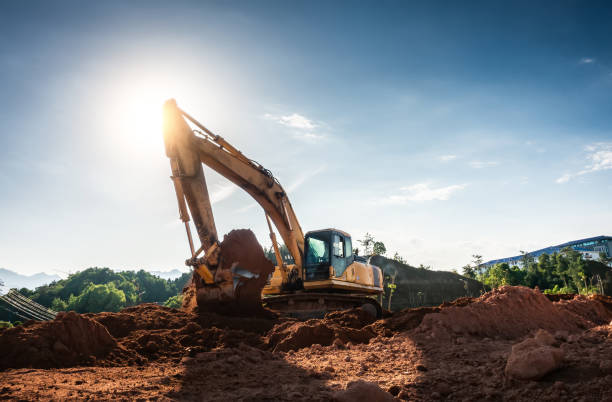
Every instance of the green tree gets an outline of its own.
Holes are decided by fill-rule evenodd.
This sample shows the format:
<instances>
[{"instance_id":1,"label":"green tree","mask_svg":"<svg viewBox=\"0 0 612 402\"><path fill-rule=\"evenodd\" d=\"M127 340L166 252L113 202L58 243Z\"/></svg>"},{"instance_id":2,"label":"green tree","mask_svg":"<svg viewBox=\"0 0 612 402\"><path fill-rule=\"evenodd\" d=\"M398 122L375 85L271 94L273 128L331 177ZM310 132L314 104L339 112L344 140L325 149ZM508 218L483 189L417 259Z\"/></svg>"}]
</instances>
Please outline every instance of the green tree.
<instances>
[{"instance_id":1,"label":"green tree","mask_svg":"<svg viewBox=\"0 0 612 402\"><path fill-rule=\"evenodd\" d=\"M126 298L126 305L131 306L137 304L139 300L139 291L137 286L134 282L124 279L120 281L113 281L116 287L123 292Z\"/></svg>"},{"instance_id":2,"label":"green tree","mask_svg":"<svg viewBox=\"0 0 612 402\"><path fill-rule=\"evenodd\" d=\"M372 235L367 232L364 236L363 240L358 240L358 241L361 245L363 249L364 255L365 256L371 255L375 241Z\"/></svg>"},{"instance_id":3,"label":"green tree","mask_svg":"<svg viewBox=\"0 0 612 402\"><path fill-rule=\"evenodd\" d=\"M468 264L463 267L462 266L462 270L463 276L472 279L476 279L476 270L469 264Z\"/></svg>"},{"instance_id":4,"label":"green tree","mask_svg":"<svg viewBox=\"0 0 612 402\"><path fill-rule=\"evenodd\" d=\"M56 298L52 300L51 309L57 312L64 311L66 311L68 307L68 303L60 298Z\"/></svg>"},{"instance_id":5,"label":"green tree","mask_svg":"<svg viewBox=\"0 0 612 402\"><path fill-rule=\"evenodd\" d=\"M483 262L483 258L482 256L477 254L473 254L472 256L473 260L472 261L476 275L480 278L483 274L483 265L482 267Z\"/></svg>"},{"instance_id":6,"label":"green tree","mask_svg":"<svg viewBox=\"0 0 612 402\"><path fill-rule=\"evenodd\" d=\"M166 300L171 296L175 295L176 293L175 289L169 285L167 281L151 274L143 270L139 270L135 275L136 284L139 290L140 302L149 302L153 303L158 302L162 302Z\"/></svg>"},{"instance_id":7,"label":"green tree","mask_svg":"<svg viewBox=\"0 0 612 402\"><path fill-rule=\"evenodd\" d=\"M285 244L279 244L279 251L283 260L286 264L294 264L294 260L288 248ZM275 265L278 266L274 249L274 248L271 244L269 248L264 248L264 253L269 260Z\"/></svg>"},{"instance_id":8,"label":"green tree","mask_svg":"<svg viewBox=\"0 0 612 402\"><path fill-rule=\"evenodd\" d=\"M103 284L97 284L90 283L79 296L70 295L68 305L68 309L81 313L90 312L96 313L106 311L117 312L126 305L126 300L124 292L116 288L115 283Z\"/></svg>"},{"instance_id":9,"label":"green tree","mask_svg":"<svg viewBox=\"0 0 612 402\"><path fill-rule=\"evenodd\" d=\"M534 259L532 255L528 252L521 250L520 249L521 259L522 269L527 269L529 265L533 263L534 261Z\"/></svg>"},{"instance_id":10,"label":"green tree","mask_svg":"<svg viewBox=\"0 0 612 402\"><path fill-rule=\"evenodd\" d=\"M182 307L182 303L183 297L182 295L176 295L169 298L168 298L164 304L164 306L172 308L179 309Z\"/></svg>"},{"instance_id":11,"label":"green tree","mask_svg":"<svg viewBox=\"0 0 612 402\"><path fill-rule=\"evenodd\" d=\"M0 329L9 328L13 328L13 324L11 322L5 321L0 321Z\"/></svg>"},{"instance_id":12,"label":"green tree","mask_svg":"<svg viewBox=\"0 0 612 402\"><path fill-rule=\"evenodd\" d=\"M511 274L509 265L506 263L499 263L501 264L496 264L488 270L483 280L484 283L493 289L502 286L510 284L510 278Z\"/></svg>"},{"instance_id":13,"label":"green tree","mask_svg":"<svg viewBox=\"0 0 612 402\"><path fill-rule=\"evenodd\" d=\"M373 249L372 254L375 255L380 255L382 256L386 254L386 248L383 242L377 241L376 240L373 244Z\"/></svg>"},{"instance_id":14,"label":"green tree","mask_svg":"<svg viewBox=\"0 0 612 402\"><path fill-rule=\"evenodd\" d=\"M393 257L393 260L398 262L402 264L407 264L407 262L405 258L398 254L400 253L396 252L395 253Z\"/></svg>"},{"instance_id":15,"label":"green tree","mask_svg":"<svg viewBox=\"0 0 612 402\"><path fill-rule=\"evenodd\" d=\"M612 262L612 257L608 257L607 253L601 252L599 254L599 261L603 264L610 266L610 265Z\"/></svg>"}]
</instances>

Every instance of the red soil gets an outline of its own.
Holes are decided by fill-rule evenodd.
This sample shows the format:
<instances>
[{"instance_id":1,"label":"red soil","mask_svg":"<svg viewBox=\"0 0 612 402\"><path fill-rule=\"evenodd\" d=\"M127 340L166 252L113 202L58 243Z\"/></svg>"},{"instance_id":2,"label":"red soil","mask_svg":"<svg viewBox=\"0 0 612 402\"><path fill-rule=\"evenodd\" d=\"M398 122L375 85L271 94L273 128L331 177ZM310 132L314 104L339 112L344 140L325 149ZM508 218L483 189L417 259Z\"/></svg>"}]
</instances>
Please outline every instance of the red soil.
<instances>
[{"instance_id":1,"label":"red soil","mask_svg":"<svg viewBox=\"0 0 612 402\"><path fill-rule=\"evenodd\" d=\"M475 299L463 299L437 307L404 310L374 322L359 309L329 314L323 319L303 322L284 318L275 319L227 317L209 313L198 315L149 304L129 308L117 313L78 315L71 312L47 323L31 323L25 326L0 331L0 398L19 399L108 399L115 397L126 399L271 400L329 400L353 381L362 380L376 384L385 391L405 400L481 400L485 399L554 400L606 400L612 383L612 300L604 297L589 298L580 296L552 302L537 291L519 287L504 287ZM512 346L531 336L541 327L556 337L554 346L563 350L564 358L561 368L536 381L523 381L507 378L504 371ZM53 347L58 340L66 347ZM57 367L51 370L23 369Z\"/></svg>"},{"instance_id":2,"label":"red soil","mask_svg":"<svg viewBox=\"0 0 612 402\"><path fill-rule=\"evenodd\" d=\"M578 296L571 301L563 300L553 304L544 294L525 287L504 286L485 294L472 303L464 307L452 306L442 309L439 313L428 315L420 326L419 330L424 333L428 333L431 337L474 336L513 339L526 335L530 332L539 328L554 332L560 330L571 332L577 332L609 321L612 317L609 312L601 303L588 300L582 296ZM573 310L584 314L567 314Z\"/></svg>"}]
</instances>

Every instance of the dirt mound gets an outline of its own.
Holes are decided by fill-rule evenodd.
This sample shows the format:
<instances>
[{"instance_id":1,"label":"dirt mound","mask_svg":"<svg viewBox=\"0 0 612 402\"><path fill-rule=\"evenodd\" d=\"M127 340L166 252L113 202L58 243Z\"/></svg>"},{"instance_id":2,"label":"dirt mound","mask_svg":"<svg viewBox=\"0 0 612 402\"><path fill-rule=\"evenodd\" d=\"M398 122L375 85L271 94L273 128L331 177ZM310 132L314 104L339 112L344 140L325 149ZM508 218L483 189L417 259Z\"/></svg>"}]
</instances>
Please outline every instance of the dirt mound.
<instances>
[{"instance_id":1,"label":"dirt mound","mask_svg":"<svg viewBox=\"0 0 612 402\"><path fill-rule=\"evenodd\" d=\"M199 311L209 311L229 315L252 316L250 315L267 316L274 315L269 311L263 308L261 301L261 292L267 281L269 276L274 270L274 266L266 257L253 232L247 229L233 230L225 235L223 240L220 244L220 254L218 263L217 272L225 272L234 278L233 288L234 300L224 300L219 302L218 297L224 296L215 288L212 300L207 293L207 286L200 287L198 281L193 281L196 285L197 290L196 297ZM185 305L193 305L190 287L186 289L187 295Z\"/></svg>"},{"instance_id":2,"label":"dirt mound","mask_svg":"<svg viewBox=\"0 0 612 402\"><path fill-rule=\"evenodd\" d=\"M95 314L86 314L84 315L97 321L106 327L111 335L116 338L120 338L128 336L132 332L140 330L153 330L179 328L184 327L188 321L195 320L197 316L194 314L174 309L161 306L151 303L147 303L136 306L126 308L117 313L106 312Z\"/></svg>"},{"instance_id":3,"label":"dirt mound","mask_svg":"<svg viewBox=\"0 0 612 402\"><path fill-rule=\"evenodd\" d=\"M111 335L104 325L88 317L71 312L58 314L54 321L33 322L0 332L0 353L3 357L0 363L0 368L4 369L10 367L32 367L41 368L74 366L81 364L105 364L110 360L123 363L132 363L136 361L136 356L122 348Z\"/></svg>"},{"instance_id":4,"label":"dirt mound","mask_svg":"<svg viewBox=\"0 0 612 402\"><path fill-rule=\"evenodd\" d=\"M525 287L504 286L487 293L462 307L452 306L444 308L434 314L430 314L424 317L419 330L430 334L433 338L463 335L469 335L510 339L518 338L538 329L543 329L553 332L560 330L571 332L576 332L602 323L610 319L607 311L599 301L579 297L569 300L561 300L556 303L551 302L546 296L536 290ZM568 311L575 311L575 314L568 314Z\"/></svg>"},{"instance_id":5,"label":"dirt mound","mask_svg":"<svg viewBox=\"0 0 612 402\"><path fill-rule=\"evenodd\" d=\"M586 318L587 324L587 328L596 325L601 325L609 323L612 318L612 298L599 295L590 296L578 295L574 295L573 299L562 299L554 304L558 309L565 312L570 315L575 317L576 321L582 324L582 320Z\"/></svg>"},{"instance_id":6,"label":"dirt mound","mask_svg":"<svg viewBox=\"0 0 612 402\"><path fill-rule=\"evenodd\" d=\"M241 344L262 348L267 348L263 335L279 322L273 320L254 318L228 317L210 313L194 314L153 304L143 304L138 306L127 308L117 313L106 312L97 314L60 313L54 321L34 322L0 332L0 353L5 357L0 364L0 369L11 367L33 367L44 368L77 366L82 364L101 366L136 364L140 365L153 361L180 361L183 357L220 348L236 347Z\"/></svg>"},{"instance_id":7,"label":"dirt mound","mask_svg":"<svg viewBox=\"0 0 612 402\"><path fill-rule=\"evenodd\" d=\"M374 323L371 327L377 333L384 336L390 336L396 332L409 331L419 326L426 315L439 312L448 307L464 307L476 301L476 298L463 297L450 302L445 302L439 306L435 307L429 307L407 308L391 314L384 319Z\"/></svg>"},{"instance_id":8,"label":"dirt mound","mask_svg":"<svg viewBox=\"0 0 612 402\"><path fill-rule=\"evenodd\" d=\"M293 320L281 323L268 332L267 341L274 351L284 351L295 350L316 344L327 346L333 343L343 345L349 342L354 344L367 342L378 334L367 326L375 321L371 314L359 308L349 310L329 313L322 319L313 319L303 322Z\"/></svg>"},{"instance_id":9,"label":"dirt mound","mask_svg":"<svg viewBox=\"0 0 612 402\"><path fill-rule=\"evenodd\" d=\"M135 352L144 362L149 361L167 360L178 361L185 356L189 356L216 348L234 347L240 344L263 347L264 342L261 336L274 326L274 321L255 318L229 317L211 313L196 314L151 304L143 304L138 306L127 308L118 313L105 313L89 315L94 319L107 327L109 332L125 349Z\"/></svg>"}]
</instances>

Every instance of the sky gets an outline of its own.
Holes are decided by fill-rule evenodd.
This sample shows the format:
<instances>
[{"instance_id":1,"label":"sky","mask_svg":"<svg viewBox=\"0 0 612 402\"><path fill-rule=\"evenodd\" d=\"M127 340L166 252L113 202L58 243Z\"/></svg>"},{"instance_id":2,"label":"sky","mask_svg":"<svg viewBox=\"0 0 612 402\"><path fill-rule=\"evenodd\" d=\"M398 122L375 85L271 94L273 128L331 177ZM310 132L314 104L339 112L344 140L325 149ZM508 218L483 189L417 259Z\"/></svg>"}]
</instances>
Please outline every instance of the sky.
<instances>
[{"instance_id":1,"label":"sky","mask_svg":"<svg viewBox=\"0 0 612 402\"><path fill-rule=\"evenodd\" d=\"M461 268L478 253L488 260L595 235L612 235L612 73L612 4L571 1L510 2L374 1L243 1L196 2L116 1L93 2L63 1L2 1L0 9L0 266L25 274L44 272L65 275L91 266L157 270L182 268L190 250L177 208L161 134L161 106L166 99L175 98L180 107L249 156L271 170L286 189L304 231L333 227L349 232L357 240L368 232L386 245L389 256L397 252L411 264L446 270ZM264 213L246 193L205 167L218 233L223 234L235 228L251 228L264 246L270 245Z\"/></svg>"}]
</instances>

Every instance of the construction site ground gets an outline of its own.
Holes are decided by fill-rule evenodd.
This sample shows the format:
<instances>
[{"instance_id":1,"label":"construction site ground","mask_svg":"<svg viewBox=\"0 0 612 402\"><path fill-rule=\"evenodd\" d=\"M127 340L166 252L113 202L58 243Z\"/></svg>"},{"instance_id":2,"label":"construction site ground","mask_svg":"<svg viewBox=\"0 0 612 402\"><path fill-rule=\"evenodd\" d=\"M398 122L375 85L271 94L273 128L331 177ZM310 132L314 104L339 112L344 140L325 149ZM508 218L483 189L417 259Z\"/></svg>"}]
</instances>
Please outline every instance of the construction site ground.
<instances>
[{"instance_id":1,"label":"construction site ground","mask_svg":"<svg viewBox=\"0 0 612 402\"><path fill-rule=\"evenodd\" d=\"M61 313L54 321L30 323L0 332L0 399L77 399L261 401L294 400L507 400L539 400L612 401L612 299L601 296L569 296L550 299L536 290L506 286L472 299L464 298L441 306L402 310L375 321L365 312L358 309L328 314L325 318L302 321L286 318L244 318L186 312L148 304L128 308L118 313L85 314Z\"/></svg>"}]
</instances>

